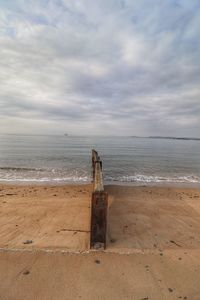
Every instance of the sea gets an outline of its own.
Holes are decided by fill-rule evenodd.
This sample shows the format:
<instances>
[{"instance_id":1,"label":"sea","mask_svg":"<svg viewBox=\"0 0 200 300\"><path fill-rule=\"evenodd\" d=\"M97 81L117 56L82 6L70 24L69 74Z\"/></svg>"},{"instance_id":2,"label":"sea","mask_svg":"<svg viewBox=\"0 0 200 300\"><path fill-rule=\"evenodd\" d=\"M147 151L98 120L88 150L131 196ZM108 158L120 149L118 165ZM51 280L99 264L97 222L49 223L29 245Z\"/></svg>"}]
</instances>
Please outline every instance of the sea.
<instances>
[{"instance_id":1,"label":"sea","mask_svg":"<svg viewBox=\"0 0 200 300\"><path fill-rule=\"evenodd\" d=\"M103 162L103 172L105 184L128 184L135 185L158 184L200 184L200 140L185 140L152 138L87 136L43 135L0 135L0 183L56 184L79 183L86 183L91 182L91 149L97 150Z\"/></svg>"}]
</instances>

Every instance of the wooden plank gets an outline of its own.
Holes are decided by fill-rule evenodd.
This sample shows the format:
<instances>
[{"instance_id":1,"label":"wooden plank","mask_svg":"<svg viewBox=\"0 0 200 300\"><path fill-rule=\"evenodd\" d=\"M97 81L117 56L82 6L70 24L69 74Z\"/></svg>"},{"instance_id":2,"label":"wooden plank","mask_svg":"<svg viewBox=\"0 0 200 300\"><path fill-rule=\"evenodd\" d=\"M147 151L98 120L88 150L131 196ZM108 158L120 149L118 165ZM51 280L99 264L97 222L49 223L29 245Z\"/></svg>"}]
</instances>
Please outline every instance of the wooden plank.
<instances>
[{"instance_id":1,"label":"wooden plank","mask_svg":"<svg viewBox=\"0 0 200 300\"><path fill-rule=\"evenodd\" d=\"M105 249L106 247L106 240L107 220L107 201L108 197L107 193L103 192L94 192L92 195L91 216L91 233L90 248L97 249Z\"/></svg>"},{"instance_id":2,"label":"wooden plank","mask_svg":"<svg viewBox=\"0 0 200 300\"><path fill-rule=\"evenodd\" d=\"M98 160L95 164L95 171L94 186L94 190L95 192L99 192L104 191L103 178L101 166L101 162L99 161Z\"/></svg>"},{"instance_id":3,"label":"wooden plank","mask_svg":"<svg viewBox=\"0 0 200 300\"><path fill-rule=\"evenodd\" d=\"M102 167L102 161L101 161L97 151L93 150L92 151L92 156L93 178L93 188L94 190L92 195L91 212L91 230L90 247L96 249L105 249L106 247L106 238L107 218L107 208L108 196L106 192L104 190L103 180Z\"/></svg>"}]
</instances>

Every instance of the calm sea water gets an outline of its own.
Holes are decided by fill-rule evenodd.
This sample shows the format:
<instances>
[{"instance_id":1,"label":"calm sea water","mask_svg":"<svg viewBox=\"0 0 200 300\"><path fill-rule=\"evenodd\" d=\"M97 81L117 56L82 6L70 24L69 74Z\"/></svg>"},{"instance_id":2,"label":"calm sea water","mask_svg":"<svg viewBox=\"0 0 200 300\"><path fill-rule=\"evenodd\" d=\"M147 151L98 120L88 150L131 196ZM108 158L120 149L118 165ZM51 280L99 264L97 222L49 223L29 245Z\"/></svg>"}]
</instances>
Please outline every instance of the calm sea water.
<instances>
[{"instance_id":1,"label":"calm sea water","mask_svg":"<svg viewBox=\"0 0 200 300\"><path fill-rule=\"evenodd\" d=\"M111 182L129 182L139 184L163 182L186 183L200 183L200 141L151 139L145 138L117 137L90 137L56 136L29 136L7 135L0 135L0 182L23 182L38 183L43 182L54 183L87 182L91 180L91 149L94 148L99 152L103 161L104 181L108 183Z\"/></svg>"}]
</instances>

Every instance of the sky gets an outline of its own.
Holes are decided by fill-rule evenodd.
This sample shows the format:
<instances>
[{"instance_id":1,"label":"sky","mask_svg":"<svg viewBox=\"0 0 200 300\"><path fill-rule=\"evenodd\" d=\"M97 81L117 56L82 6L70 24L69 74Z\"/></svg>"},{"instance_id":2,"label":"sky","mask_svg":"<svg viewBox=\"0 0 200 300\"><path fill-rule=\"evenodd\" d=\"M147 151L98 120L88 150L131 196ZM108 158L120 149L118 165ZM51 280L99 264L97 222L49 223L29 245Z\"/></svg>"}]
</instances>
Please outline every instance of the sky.
<instances>
[{"instance_id":1,"label":"sky","mask_svg":"<svg viewBox=\"0 0 200 300\"><path fill-rule=\"evenodd\" d=\"M152 135L175 136L200 137L200 0L48 0L0 0L0 133L39 134L102 135L134 135L143 136Z\"/></svg>"}]
</instances>

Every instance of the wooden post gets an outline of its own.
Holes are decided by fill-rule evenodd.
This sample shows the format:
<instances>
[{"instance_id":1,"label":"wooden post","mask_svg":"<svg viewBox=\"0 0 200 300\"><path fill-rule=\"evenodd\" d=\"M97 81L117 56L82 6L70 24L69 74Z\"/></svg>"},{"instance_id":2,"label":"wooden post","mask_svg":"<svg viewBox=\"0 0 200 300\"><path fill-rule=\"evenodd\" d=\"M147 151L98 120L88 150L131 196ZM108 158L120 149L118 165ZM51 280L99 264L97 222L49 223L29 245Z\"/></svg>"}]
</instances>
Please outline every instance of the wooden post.
<instances>
[{"instance_id":1,"label":"wooden post","mask_svg":"<svg viewBox=\"0 0 200 300\"><path fill-rule=\"evenodd\" d=\"M107 208L108 196L106 192L104 190L102 170L102 163L98 154L95 150L92 150L92 156L93 178L93 189L91 207L91 229L90 248L97 249L105 249L106 247L106 239L107 219Z\"/></svg>"}]
</instances>

